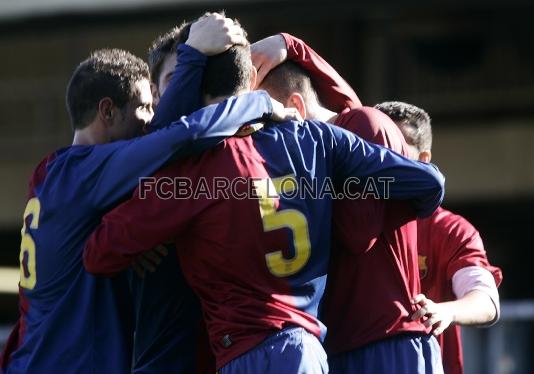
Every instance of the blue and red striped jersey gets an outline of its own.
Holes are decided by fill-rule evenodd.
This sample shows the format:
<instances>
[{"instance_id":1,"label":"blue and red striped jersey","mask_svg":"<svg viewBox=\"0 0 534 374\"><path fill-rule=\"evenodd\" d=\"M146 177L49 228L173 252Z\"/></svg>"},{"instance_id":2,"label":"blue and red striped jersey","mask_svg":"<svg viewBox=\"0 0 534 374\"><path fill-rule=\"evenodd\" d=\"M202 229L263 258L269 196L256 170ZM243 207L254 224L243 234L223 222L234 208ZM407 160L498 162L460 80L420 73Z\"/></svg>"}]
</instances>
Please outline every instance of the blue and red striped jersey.
<instances>
[{"instance_id":1,"label":"blue and red striped jersey","mask_svg":"<svg viewBox=\"0 0 534 374\"><path fill-rule=\"evenodd\" d=\"M392 198L410 200L420 215L428 215L436 209L443 196L443 177L433 166L410 160L379 146L369 144L341 128L315 121L289 122L266 127L247 137L226 139L224 143L200 155L171 165L158 172L151 183L138 188L131 199L104 216L103 220L88 242L84 252L84 264L89 271L110 276L127 267L136 256L162 242L174 238L181 266L187 280L200 299L210 338L211 347L216 356L218 368L252 348L271 334L287 326L301 326L322 339L327 331L317 317L319 305L325 286L330 247L332 195L325 192L329 185L339 188L350 177L358 177L363 185L370 178L393 177L389 192ZM305 191L304 185L318 186L310 194L298 196Z\"/></svg>"},{"instance_id":2,"label":"blue and red striped jersey","mask_svg":"<svg viewBox=\"0 0 534 374\"><path fill-rule=\"evenodd\" d=\"M97 226L103 214L135 189L141 177L150 175L171 159L192 154L196 151L219 142L219 137L232 135L239 127L240 120L246 122L256 120L272 111L270 98L264 93L256 93L230 99L218 105L209 106L162 129L141 138L98 145L75 145L58 150L43 160L36 169L30 181L29 197L25 211L21 245L20 319L10 338L2 357L1 368L7 373L52 373L56 372L101 373L130 373L131 358L132 316L133 311L126 277L122 275L109 279L95 277L84 270L82 259L83 247L89 235ZM205 140L199 145L194 139Z\"/></svg>"}]
</instances>

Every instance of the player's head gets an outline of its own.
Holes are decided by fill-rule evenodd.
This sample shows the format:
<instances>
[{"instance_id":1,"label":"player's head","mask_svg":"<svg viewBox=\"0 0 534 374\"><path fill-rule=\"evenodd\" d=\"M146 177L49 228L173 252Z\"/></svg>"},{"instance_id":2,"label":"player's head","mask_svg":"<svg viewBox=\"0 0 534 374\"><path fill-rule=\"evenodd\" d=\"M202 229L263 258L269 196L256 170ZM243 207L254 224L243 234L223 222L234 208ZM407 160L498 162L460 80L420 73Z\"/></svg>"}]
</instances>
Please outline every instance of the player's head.
<instances>
[{"instance_id":1,"label":"player's head","mask_svg":"<svg viewBox=\"0 0 534 374\"><path fill-rule=\"evenodd\" d=\"M176 61L176 46L181 43L185 43L186 39L184 39L185 34L180 32L185 25L178 27L174 27L167 32L157 37L152 43L148 52L148 64L150 69L151 83L151 87L153 98L154 106L157 106L160 98L165 91L174 72Z\"/></svg>"},{"instance_id":2,"label":"player's head","mask_svg":"<svg viewBox=\"0 0 534 374\"><path fill-rule=\"evenodd\" d=\"M68 84L66 96L66 102L67 108L73 128L78 134L91 132L91 141L104 142L133 137L141 133L142 127L149 123L153 115L152 106L152 97L150 91L148 66L142 60L126 51L118 49L103 49L93 52L89 58L80 63L74 72Z\"/></svg>"},{"instance_id":3,"label":"player's head","mask_svg":"<svg viewBox=\"0 0 534 374\"><path fill-rule=\"evenodd\" d=\"M250 91L255 86L257 73L252 63L251 56L250 45L247 40L245 45L235 45L224 52L208 57L202 83L202 94L205 104L213 103L230 96ZM187 40L191 29L192 21L182 26L180 33L180 40ZM234 20L235 25L240 26L238 22ZM243 29L243 35L246 39L246 33ZM218 12L223 16L225 16L224 12Z\"/></svg>"},{"instance_id":4,"label":"player's head","mask_svg":"<svg viewBox=\"0 0 534 374\"><path fill-rule=\"evenodd\" d=\"M287 107L293 107L297 109L303 118L311 119L318 118L317 110L320 106L318 96L306 71L297 64L291 61L285 61L270 71L266 76L259 87L267 91L270 96L284 104Z\"/></svg>"},{"instance_id":5,"label":"player's head","mask_svg":"<svg viewBox=\"0 0 534 374\"><path fill-rule=\"evenodd\" d=\"M430 162L431 158L432 134L430 117L426 111L416 106L407 103L395 101L391 101L375 105L375 107L387 115L397 124L404 136L406 141L409 145L411 158L426 162Z\"/></svg>"}]
</instances>

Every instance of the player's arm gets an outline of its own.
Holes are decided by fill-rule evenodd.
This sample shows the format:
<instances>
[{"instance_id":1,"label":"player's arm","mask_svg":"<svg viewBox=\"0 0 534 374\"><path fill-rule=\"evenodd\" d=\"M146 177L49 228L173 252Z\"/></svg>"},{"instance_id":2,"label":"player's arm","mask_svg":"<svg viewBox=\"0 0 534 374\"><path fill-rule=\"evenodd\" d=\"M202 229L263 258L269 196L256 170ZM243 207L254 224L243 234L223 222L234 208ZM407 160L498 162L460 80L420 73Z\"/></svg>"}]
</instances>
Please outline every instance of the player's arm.
<instances>
[{"instance_id":1,"label":"player's arm","mask_svg":"<svg viewBox=\"0 0 534 374\"><path fill-rule=\"evenodd\" d=\"M202 107L201 92L201 86L204 69L207 61L207 56L194 48L185 44L179 44L177 47L177 63L173 74L165 93L161 96L159 104L155 111L153 119L147 127L146 132L152 132L156 130L161 129L178 119L183 115L187 115Z\"/></svg>"},{"instance_id":2,"label":"player's arm","mask_svg":"<svg viewBox=\"0 0 534 374\"><path fill-rule=\"evenodd\" d=\"M338 74L336 70L317 53L303 41L287 33L281 33L264 39L257 42L252 45L252 54L254 64L258 70L258 83L259 85L268 72L287 59L295 62L308 72L321 101L327 108L336 112L340 112L346 108L356 108L362 106L361 102L354 91L346 81Z\"/></svg>"},{"instance_id":3,"label":"player's arm","mask_svg":"<svg viewBox=\"0 0 534 374\"><path fill-rule=\"evenodd\" d=\"M234 24L233 20L226 18L219 14L215 13L202 18L191 25L189 36L186 42L177 46L177 61L173 75L165 92L161 98L152 121L148 127L148 132L163 128L177 120L183 115L187 115L202 107L201 88L203 73L209 56L224 52L233 45L246 43L242 28Z\"/></svg>"},{"instance_id":4,"label":"player's arm","mask_svg":"<svg viewBox=\"0 0 534 374\"><path fill-rule=\"evenodd\" d=\"M87 271L98 275L111 276L127 268L135 265L143 254L149 253L160 244L171 241L185 229L190 221L208 202L200 200L168 198L173 190L172 180L166 178L176 176L177 172L172 170L177 166L171 165L157 173L154 180L147 180L136 189L131 199L123 203L104 215L101 223L89 238L86 244L83 255L84 265Z\"/></svg>"},{"instance_id":5,"label":"player's arm","mask_svg":"<svg viewBox=\"0 0 534 374\"><path fill-rule=\"evenodd\" d=\"M447 278L452 284L452 289L458 301L463 300L469 295L469 299L475 300L473 294L478 294L478 303L471 306L481 308L478 315L473 312L471 316L467 314L459 317L455 322L461 324L489 325L497 321L500 314L500 307L499 294L497 288L502 280L502 270L490 264L480 234L473 225L464 218L458 215L450 215L448 220L442 221L441 232L445 237L443 242L446 246L445 250L448 255L448 259L446 272Z\"/></svg>"},{"instance_id":6,"label":"player's arm","mask_svg":"<svg viewBox=\"0 0 534 374\"><path fill-rule=\"evenodd\" d=\"M460 216L452 214L432 224L432 234L437 237L434 242L442 244L438 254L447 261L438 261L445 269L447 280L451 286L457 300L437 303L428 299L423 295L418 295L413 302L421 308L412 316L414 320L425 316L427 326L434 326L433 333L437 335L441 333L452 323L464 325L489 325L497 321L500 313L499 295L497 288L502 279L501 269L490 265L485 252L482 240L477 230L466 220Z\"/></svg>"},{"instance_id":7,"label":"player's arm","mask_svg":"<svg viewBox=\"0 0 534 374\"><path fill-rule=\"evenodd\" d=\"M417 295L412 302L420 308L411 316L413 320L423 319L423 324L427 327L433 327L433 335L438 335L444 332L451 324L470 325L485 325L497 320L497 310L496 306L487 292L473 289L460 298L453 301L435 303L422 294Z\"/></svg>"},{"instance_id":8,"label":"player's arm","mask_svg":"<svg viewBox=\"0 0 534 374\"><path fill-rule=\"evenodd\" d=\"M215 145L219 142L221 138L231 136L245 123L273 114L273 103L270 98L265 92L258 91L235 97L231 97L218 104L210 105L195 112L189 116L183 117L169 126L142 137L127 141L114 142L95 146L92 151L90 156L85 159L87 173L92 170L98 175L96 180L89 190L93 206L98 209L105 209L130 192L137 186L140 177L151 175L168 161L174 158L183 157ZM277 110L284 112L277 106Z\"/></svg>"},{"instance_id":9,"label":"player's arm","mask_svg":"<svg viewBox=\"0 0 534 374\"><path fill-rule=\"evenodd\" d=\"M358 178L357 183L362 189L368 184L370 177L378 188L377 192L380 197L411 201L418 216L423 217L428 216L433 213L442 202L444 194L444 177L434 165L408 159L384 147L367 142L353 134L336 126L326 125L326 129L333 137L324 137L325 145L333 150L333 171L338 184L344 184L348 178L354 177Z\"/></svg>"}]
</instances>

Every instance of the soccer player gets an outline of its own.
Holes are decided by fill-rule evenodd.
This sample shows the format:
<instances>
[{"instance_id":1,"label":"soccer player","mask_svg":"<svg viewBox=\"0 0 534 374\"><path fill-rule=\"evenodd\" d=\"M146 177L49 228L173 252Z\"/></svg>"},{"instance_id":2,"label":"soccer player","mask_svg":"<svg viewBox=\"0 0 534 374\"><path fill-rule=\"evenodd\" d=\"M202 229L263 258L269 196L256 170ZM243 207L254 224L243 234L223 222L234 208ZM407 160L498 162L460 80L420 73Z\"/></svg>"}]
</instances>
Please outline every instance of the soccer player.
<instances>
[{"instance_id":1,"label":"soccer player","mask_svg":"<svg viewBox=\"0 0 534 374\"><path fill-rule=\"evenodd\" d=\"M319 341L325 334L324 326L317 318L319 303L325 285L330 243L331 197L295 196L295 192L303 193L303 182L320 187L342 183L348 176L359 176L363 182L372 177L395 177L390 189L391 197L409 199L420 215L429 214L441 199L441 176L431 167L412 161L381 147L369 144L348 132L321 122L306 121L249 127L253 135L229 138L221 145L198 156L169 166L157 173L154 183L141 185L131 199L107 214L87 243L84 253L86 270L99 274L112 275L129 266L137 256L163 241L173 237L185 277L200 299L219 373L321 373L327 371L326 356ZM248 47L236 46L226 52L208 59L203 84L203 98L206 103L222 100L229 95L247 91L256 84Z\"/></svg>"},{"instance_id":2,"label":"soccer player","mask_svg":"<svg viewBox=\"0 0 534 374\"><path fill-rule=\"evenodd\" d=\"M432 326L434 335L437 335L442 351L445 374L463 374L463 361L461 345L460 325L491 325L497 321L499 314L499 297L497 286L502 282L502 273L500 269L489 264L481 237L476 229L464 218L440 207L432 216L418 220L418 236L419 266L422 285L422 293L414 298L414 303L421 308L411 317L415 319L422 319L427 326ZM385 102L375 106L380 110L392 118L402 131L409 146L411 158L430 163L432 139L431 122L429 115L423 110L413 105L401 102Z\"/></svg>"},{"instance_id":3,"label":"soccer player","mask_svg":"<svg viewBox=\"0 0 534 374\"><path fill-rule=\"evenodd\" d=\"M265 93L250 94L211 106L173 123L161 130L140 138L131 139L149 122L152 115L148 67L143 61L127 52L113 49L96 51L76 68L67 88L67 106L74 132L73 144L50 154L36 168L30 180L28 201L24 212L21 245L20 318L7 343L0 366L5 373L95 373L128 373L131 365L131 303L125 277L120 275L112 279L100 279L84 271L82 259L83 245L103 214L127 196L137 185L140 177L150 175L168 161L214 144L223 136L229 136L239 128L239 121L248 122L272 113L273 109L280 110ZM240 39L240 31L225 33L227 48ZM163 113L158 119L163 126L167 113ZM204 140L202 144L194 143L193 139Z\"/></svg>"},{"instance_id":4,"label":"soccer player","mask_svg":"<svg viewBox=\"0 0 534 374\"><path fill-rule=\"evenodd\" d=\"M415 309L410 301L420 292L417 251L417 226L412 209L402 202L362 199L336 201L334 206L333 248L327 288L322 309L322 317L328 329L326 344L331 371L335 373L363 372L384 373L416 373L442 370L439 347L424 325L409 318ZM363 107L354 92L332 67L302 41L288 34L280 34L264 39L254 45L256 64L266 77L259 86L289 106L297 106L307 118L325 118L369 141L386 146L404 155L408 155L408 147L395 123L374 108ZM305 74L310 74L314 87L318 87L318 101L305 84ZM291 60L275 68L285 58Z\"/></svg>"},{"instance_id":5,"label":"soccer player","mask_svg":"<svg viewBox=\"0 0 534 374\"><path fill-rule=\"evenodd\" d=\"M186 283L178 264L176 251L168 245L167 255L161 258L153 272L146 272L142 278L134 274L130 280L135 308L135 334L133 356L133 373L215 373L214 358L210 350L198 300L191 289ZM172 103L176 116L186 115L202 106L200 98L200 85L207 58L202 52L188 45L180 32L182 27L174 27L164 34L156 38L149 49L148 60L151 75L151 88L154 106L157 107L161 99ZM214 14L200 22L213 21L220 29L218 33L224 35L225 29L233 26L233 22L221 15ZM198 23L192 26L191 35L203 40L213 39L217 34L209 29L198 29ZM183 50L188 50L189 63L182 63L177 65L177 61L183 61ZM164 95L168 86L181 87L173 91L176 95ZM180 77L180 80L173 79L175 68L179 70L175 77ZM157 129L149 125L148 129L152 131Z\"/></svg>"}]
</instances>

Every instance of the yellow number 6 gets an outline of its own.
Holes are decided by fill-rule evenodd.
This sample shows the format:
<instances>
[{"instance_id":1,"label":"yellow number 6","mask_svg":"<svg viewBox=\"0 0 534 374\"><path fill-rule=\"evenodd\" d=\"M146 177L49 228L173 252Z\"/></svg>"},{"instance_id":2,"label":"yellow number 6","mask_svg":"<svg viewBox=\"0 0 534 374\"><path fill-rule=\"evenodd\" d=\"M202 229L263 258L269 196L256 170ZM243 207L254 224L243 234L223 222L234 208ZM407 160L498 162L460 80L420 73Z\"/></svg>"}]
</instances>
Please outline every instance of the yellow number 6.
<instances>
[{"instance_id":1,"label":"yellow number 6","mask_svg":"<svg viewBox=\"0 0 534 374\"><path fill-rule=\"evenodd\" d=\"M30 228L37 229L39 224L39 216L41 208L40 202L37 198L33 198L28 201L23 216L23 226L21 232L22 239L21 241L19 262L20 260L20 286L29 289L33 289L36 284L36 256L35 252L36 248L34 240L27 232L26 220L31 214ZM25 255L27 255L26 270L24 266Z\"/></svg>"},{"instance_id":2,"label":"yellow number 6","mask_svg":"<svg viewBox=\"0 0 534 374\"><path fill-rule=\"evenodd\" d=\"M265 255L268 268L272 274L278 277L284 277L292 275L296 273L304 267L309 259L311 252L311 246L309 236L307 219L300 211L293 209L287 209L276 212L275 205L275 198L278 197L278 193L294 191L297 187L297 183L293 176L285 176L273 180L269 179L255 180L254 185L259 198L260 210L262 218L264 231L270 231L286 227L293 231L293 241L295 253L292 258L285 258L281 250L271 252Z\"/></svg>"}]
</instances>

